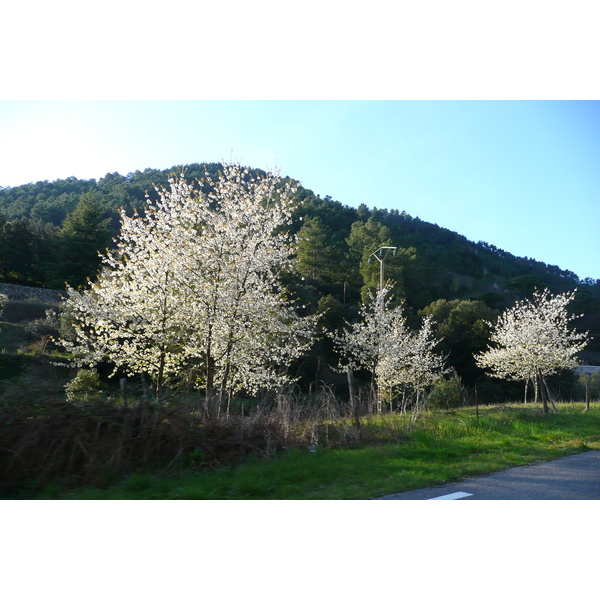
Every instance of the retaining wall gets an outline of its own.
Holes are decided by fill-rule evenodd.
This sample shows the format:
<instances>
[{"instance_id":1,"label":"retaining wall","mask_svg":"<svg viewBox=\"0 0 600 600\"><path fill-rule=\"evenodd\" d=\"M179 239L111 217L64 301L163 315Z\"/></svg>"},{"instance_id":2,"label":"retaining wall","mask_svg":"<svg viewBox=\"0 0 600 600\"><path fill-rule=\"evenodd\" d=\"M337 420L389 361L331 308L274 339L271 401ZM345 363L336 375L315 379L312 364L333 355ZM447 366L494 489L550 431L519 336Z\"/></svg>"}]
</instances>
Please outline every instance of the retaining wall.
<instances>
[{"instance_id":1,"label":"retaining wall","mask_svg":"<svg viewBox=\"0 0 600 600\"><path fill-rule=\"evenodd\" d=\"M23 286L12 284L0 283L0 293L5 294L11 299L24 299L33 298L45 302L59 302L61 299L61 295L66 296L66 292L63 292L56 290Z\"/></svg>"}]
</instances>

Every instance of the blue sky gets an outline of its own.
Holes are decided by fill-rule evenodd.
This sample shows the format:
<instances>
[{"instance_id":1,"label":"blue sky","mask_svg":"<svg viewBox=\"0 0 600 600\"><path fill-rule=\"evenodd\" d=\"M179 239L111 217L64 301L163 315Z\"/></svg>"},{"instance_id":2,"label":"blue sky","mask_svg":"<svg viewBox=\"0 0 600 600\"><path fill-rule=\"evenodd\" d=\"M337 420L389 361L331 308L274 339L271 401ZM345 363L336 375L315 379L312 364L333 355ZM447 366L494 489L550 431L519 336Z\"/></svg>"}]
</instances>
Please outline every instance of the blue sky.
<instances>
[{"instance_id":1,"label":"blue sky","mask_svg":"<svg viewBox=\"0 0 600 600\"><path fill-rule=\"evenodd\" d=\"M291 176L316 193L355 207L364 202L370 207L395 208L462 234L474 241L483 240L519 256L528 256L575 272L581 277L600 278L600 102L594 101L1 101L0 106L0 185L5 187L72 176L97 179L109 172L127 173L137 169L164 168L195 162L214 162L230 158L263 170L280 166L283 175Z\"/></svg>"}]
</instances>

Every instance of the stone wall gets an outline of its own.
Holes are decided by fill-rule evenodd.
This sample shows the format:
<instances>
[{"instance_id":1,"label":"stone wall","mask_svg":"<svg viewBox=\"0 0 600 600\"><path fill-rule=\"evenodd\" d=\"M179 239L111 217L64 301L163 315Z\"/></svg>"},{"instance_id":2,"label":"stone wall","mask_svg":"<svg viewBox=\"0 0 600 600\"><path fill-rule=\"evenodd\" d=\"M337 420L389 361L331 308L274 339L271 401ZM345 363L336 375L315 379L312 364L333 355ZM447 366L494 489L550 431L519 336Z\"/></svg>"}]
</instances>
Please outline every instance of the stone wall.
<instances>
[{"instance_id":1,"label":"stone wall","mask_svg":"<svg viewBox=\"0 0 600 600\"><path fill-rule=\"evenodd\" d=\"M31 298L39 300L43 302L59 302L61 299L61 294L66 296L66 292L61 292L57 290L52 290L44 288L39 288L0 283L0 293L5 294L11 299L26 299Z\"/></svg>"},{"instance_id":2,"label":"stone wall","mask_svg":"<svg viewBox=\"0 0 600 600\"><path fill-rule=\"evenodd\" d=\"M585 373L600 373L600 366L582 365L581 365L572 370L576 373L574 374Z\"/></svg>"}]
</instances>

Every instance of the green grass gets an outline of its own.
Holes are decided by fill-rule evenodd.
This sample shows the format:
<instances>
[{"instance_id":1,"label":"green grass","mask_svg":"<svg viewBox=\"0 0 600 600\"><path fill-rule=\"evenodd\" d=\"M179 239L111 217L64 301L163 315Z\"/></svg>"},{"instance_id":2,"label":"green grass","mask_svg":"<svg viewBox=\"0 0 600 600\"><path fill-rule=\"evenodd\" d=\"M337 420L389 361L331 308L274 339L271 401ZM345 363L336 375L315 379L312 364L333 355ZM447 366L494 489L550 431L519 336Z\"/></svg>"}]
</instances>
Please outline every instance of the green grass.
<instances>
[{"instance_id":1,"label":"green grass","mask_svg":"<svg viewBox=\"0 0 600 600\"><path fill-rule=\"evenodd\" d=\"M586 414L583 404L559 405L559 414L543 415L538 407L488 407L480 411L480 418L476 419L474 409L463 409L451 414L428 414L423 416L410 431L410 419L400 416L390 416L373 420L364 427L374 441L359 448L318 449L314 453L308 448L292 448L273 459L249 459L238 466L215 471L199 471L171 477L148 474L133 474L108 489L88 488L67 492L56 486L48 486L39 497L78 499L365 499L442 483L593 449L600 449L600 408L594 406Z\"/></svg>"}]
</instances>

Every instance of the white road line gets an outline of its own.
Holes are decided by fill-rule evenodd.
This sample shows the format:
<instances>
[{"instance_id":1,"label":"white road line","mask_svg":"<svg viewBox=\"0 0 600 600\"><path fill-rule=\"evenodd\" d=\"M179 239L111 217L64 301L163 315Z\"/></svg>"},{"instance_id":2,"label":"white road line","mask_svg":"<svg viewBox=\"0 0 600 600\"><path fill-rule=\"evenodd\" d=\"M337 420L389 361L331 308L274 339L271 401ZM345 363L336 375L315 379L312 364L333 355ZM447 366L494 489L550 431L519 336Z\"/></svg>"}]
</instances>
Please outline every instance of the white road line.
<instances>
[{"instance_id":1,"label":"white road line","mask_svg":"<svg viewBox=\"0 0 600 600\"><path fill-rule=\"evenodd\" d=\"M473 494L464 492L457 492L453 493L428 499L429 500L455 500L470 496L474 495Z\"/></svg>"}]
</instances>

